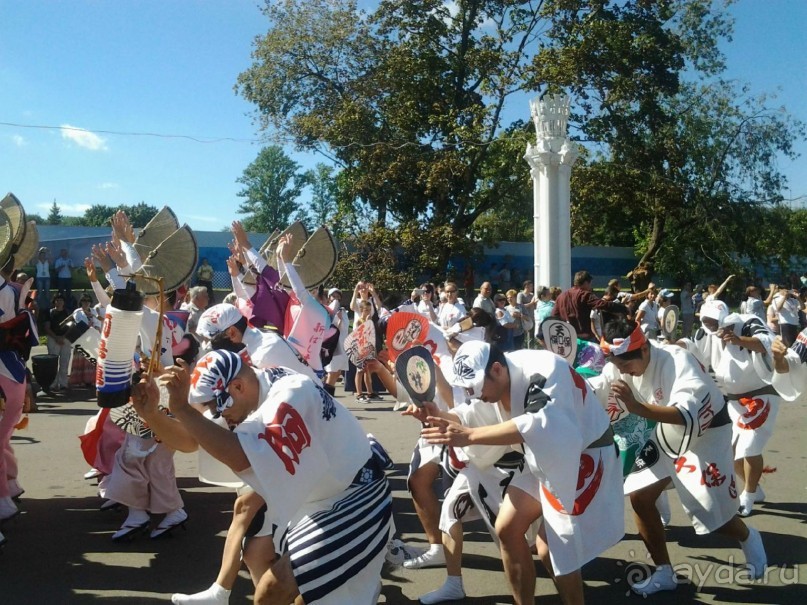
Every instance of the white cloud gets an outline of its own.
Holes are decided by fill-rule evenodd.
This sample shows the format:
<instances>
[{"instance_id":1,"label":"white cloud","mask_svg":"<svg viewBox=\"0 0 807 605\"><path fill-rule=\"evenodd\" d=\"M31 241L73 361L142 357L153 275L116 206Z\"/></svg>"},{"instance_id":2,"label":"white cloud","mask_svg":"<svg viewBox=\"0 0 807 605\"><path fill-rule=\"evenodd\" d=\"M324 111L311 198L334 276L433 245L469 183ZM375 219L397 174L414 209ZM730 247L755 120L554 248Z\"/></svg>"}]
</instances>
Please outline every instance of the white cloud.
<instances>
[{"instance_id":1,"label":"white cloud","mask_svg":"<svg viewBox=\"0 0 807 605\"><path fill-rule=\"evenodd\" d=\"M82 128L72 126L68 124L61 124L61 138L69 140L81 147L94 151L105 151L108 149L106 145L106 140L92 132Z\"/></svg>"},{"instance_id":2,"label":"white cloud","mask_svg":"<svg viewBox=\"0 0 807 605\"><path fill-rule=\"evenodd\" d=\"M121 186L116 183L106 182L105 182L98 185L97 188L98 189L102 190L117 189Z\"/></svg>"},{"instance_id":3,"label":"white cloud","mask_svg":"<svg viewBox=\"0 0 807 605\"><path fill-rule=\"evenodd\" d=\"M26 145L27 141L20 135L15 135L17 134L11 136L11 138L14 144L18 147L22 147Z\"/></svg>"}]
</instances>

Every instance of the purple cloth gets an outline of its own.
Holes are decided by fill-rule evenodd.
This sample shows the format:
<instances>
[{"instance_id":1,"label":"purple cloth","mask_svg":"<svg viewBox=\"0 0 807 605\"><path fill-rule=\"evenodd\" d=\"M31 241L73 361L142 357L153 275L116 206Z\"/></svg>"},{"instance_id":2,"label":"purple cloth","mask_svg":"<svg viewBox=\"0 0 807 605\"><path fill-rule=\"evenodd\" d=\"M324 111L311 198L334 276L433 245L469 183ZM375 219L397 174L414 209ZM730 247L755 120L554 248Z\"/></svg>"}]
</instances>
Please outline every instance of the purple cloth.
<instances>
[{"instance_id":1,"label":"purple cloth","mask_svg":"<svg viewBox=\"0 0 807 605\"><path fill-rule=\"evenodd\" d=\"M289 294L278 285L280 275L277 270L267 264L257 279L256 292L251 299L253 306L253 314L251 322L254 327L274 326L280 334L284 334L284 329L286 309L290 300Z\"/></svg>"}]
</instances>

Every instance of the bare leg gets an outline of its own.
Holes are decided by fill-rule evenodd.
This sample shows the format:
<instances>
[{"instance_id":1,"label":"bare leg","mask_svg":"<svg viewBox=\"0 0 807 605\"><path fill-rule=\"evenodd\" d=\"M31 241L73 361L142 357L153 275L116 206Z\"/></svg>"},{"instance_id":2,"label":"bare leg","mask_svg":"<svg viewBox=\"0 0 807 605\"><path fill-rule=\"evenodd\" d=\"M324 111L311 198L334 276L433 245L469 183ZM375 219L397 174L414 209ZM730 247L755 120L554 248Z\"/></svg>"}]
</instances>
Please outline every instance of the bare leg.
<instances>
[{"instance_id":1,"label":"bare leg","mask_svg":"<svg viewBox=\"0 0 807 605\"><path fill-rule=\"evenodd\" d=\"M539 557L548 573L552 579L564 605L582 605L584 602L584 597L582 577L580 570L565 575L555 576L551 562L550 553L546 537L545 524L541 523L536 541L536 549Z\"/></svg>"},{"instance_id":2,"label":"bare leg","mask_svg":"<svg viewBox=\"0 0 807 605\"><path fill-rule=\"evenodd\" d=\"M731 520L715 531L718 533L736 540L743 543L749 536L749 529L743 521L737 514Z\"/></svg>"},{"instance_id":3,"label":"bare leg","mask_svg":"<svg viewBox=\"0 0 807 605\"><path fill-rule=\"evenodd\" d=\"M463 531L462 524L458 522L451 527L448 533L443 533L442 536L446 563L447 575L452 576L462 576L462 570Z\"/></svg>"},{"instance_id":4,"label":"bare leg","mask_svg":"<svg viewBox=\"0 0 807 605\"><path fill-rule=\"evenodd\" d=\"M291 568L289 555L285 554L264 573L257 584L254 601L255 605L286 605L297 602L299 596L299 589Z\"/></svg>"},{"instance_id":5,"label":"bare leg","mask_svg":"<svg viewBox=\"0 0 807 605\"><path fill-rule=\"evenodd\" d=\"M751 493L755 493L762 475L764 466L762 454L743 458L744 468L744 491Z\"/></svg>"},{"instance_id":6,"label":"bare leg","mask_svg":"<svg viewBox=\"0 0 807 605\"><path fill-rule=\"evenodd\" d=\"M634 511L634 515L638 530L653 560L656 565L670 565L670 560L667 548L664 528L662 524L659 512L656 506L656 501L671 480L668 478L630 494L630 500Z\"/></svg>"},{"instance_id":7,"label":"bare leg","mask_svg":"<svg viewBox=\"0 0 807 605\"><path fill-rule=\"evenodd\" d=\"M536 574L530 546L525 537L529 527L542 513L541 504L531 496L519 489L511 486L507 490L497 518L495 530L499 539L505 573L513 594L516 605L534 604Z\"/></svg>"},{"instance_id":8,"label":"bare leg","mask_svg":"<svg viewBox=\"0 0 807 605\"><path fill-rule=\"evenodd\" d=\"M277 559L274 547L272 535L255 537L248 540L244 553L244 561L248 568L254 584L257 587L260 581L272 565Z\"/></svg>"},{"instance_id":9,"label":"bare leg","mask_svg":"<svg viewBox=\"0 0 807 605\"><path fill-rule=\"evenodd\" d=\"M264 503L263 499L255 492L250 492L237 498L234 505L233 517L226 537L220 570L216 582L220 586L231 591L241 566L241 543L252 520L257 512Z\"/></svg>"},{"instance_id":10,"label":"bare leg","mask_svg":"<svg viewBox=\"0 0 807 605\"><path fill-rule=\"evenodd\" d=\"M422 466L413 472L408 482L416 512L420 520L430 544L442 544L442 533L439 529L439 519L440 505L432 485L439 475L440 469L436 463L429 463Z\"/></svg>"}]
</instances>

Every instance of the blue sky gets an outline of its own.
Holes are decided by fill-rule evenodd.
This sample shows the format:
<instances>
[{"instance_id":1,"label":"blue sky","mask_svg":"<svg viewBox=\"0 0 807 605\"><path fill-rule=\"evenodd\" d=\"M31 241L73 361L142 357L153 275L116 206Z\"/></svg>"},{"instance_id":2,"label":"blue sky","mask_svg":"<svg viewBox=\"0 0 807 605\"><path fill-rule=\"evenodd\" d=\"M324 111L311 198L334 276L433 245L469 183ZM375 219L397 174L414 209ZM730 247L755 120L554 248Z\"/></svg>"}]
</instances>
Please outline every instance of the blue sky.
<instances>
[{"instance_id":1,"label":"blue sky","mask_svg":"<svg viewBox=\"0 0 807 605\"><path fill-rule=\"evenodd\" d=\"M218 230L237 217L239 185L235 181L260 150L259 135L250 117L252 107L232 91L237 75L249 66L253 38L268 27L256 0L0 0L0 123L0 137L0 191L14 191L29 211L45 215L55 198L65 215L80 215L89 204L132 204L144 201L155 206L170 205L183 220L198 230ZM730 76L751 83L755 92L778 92L777 104L785 105L793 115L807 122L807 44L802 29L807 20L807 0L743 0L731 10L737 18L734 41L725 46ZM781 166L790 179L792 197L807 196L807 177L804 156L795 162L781 161ZM102 131L188 136L210 141L202 143L182 138L110 134ZM291 153L305 168L325 160L321 156ZM528 106L507 108L511 118L529 118ZM799 143L803 155L807 145ZM59 129L66 126L85 130Z\"/></svg>"}]
</instances>

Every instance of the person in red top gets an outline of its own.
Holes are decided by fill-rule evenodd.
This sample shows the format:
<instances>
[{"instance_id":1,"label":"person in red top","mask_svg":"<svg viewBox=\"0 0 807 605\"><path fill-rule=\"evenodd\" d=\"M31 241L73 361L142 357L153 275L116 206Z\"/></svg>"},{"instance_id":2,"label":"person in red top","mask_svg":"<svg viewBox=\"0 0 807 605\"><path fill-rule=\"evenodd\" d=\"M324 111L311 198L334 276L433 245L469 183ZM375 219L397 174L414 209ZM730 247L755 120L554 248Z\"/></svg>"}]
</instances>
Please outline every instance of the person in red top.
<instances>
[{"instance_id":1,"label":"person in red top","mask_svg":"<svg viewBox=\"0 0 807 605\"><path fill-rule=\"evenodd\" d=\"M592 293L592 276L587 270L577 271L574 277L573 287L561 293L553 307L551 316L565 321L571 324L575 329L579 338L585 340L596 341L592 332L590 314L593 309L614 313L627 314L628 310L626 306L618 302L603 300Z\"/></svg>"}]
</instances>

